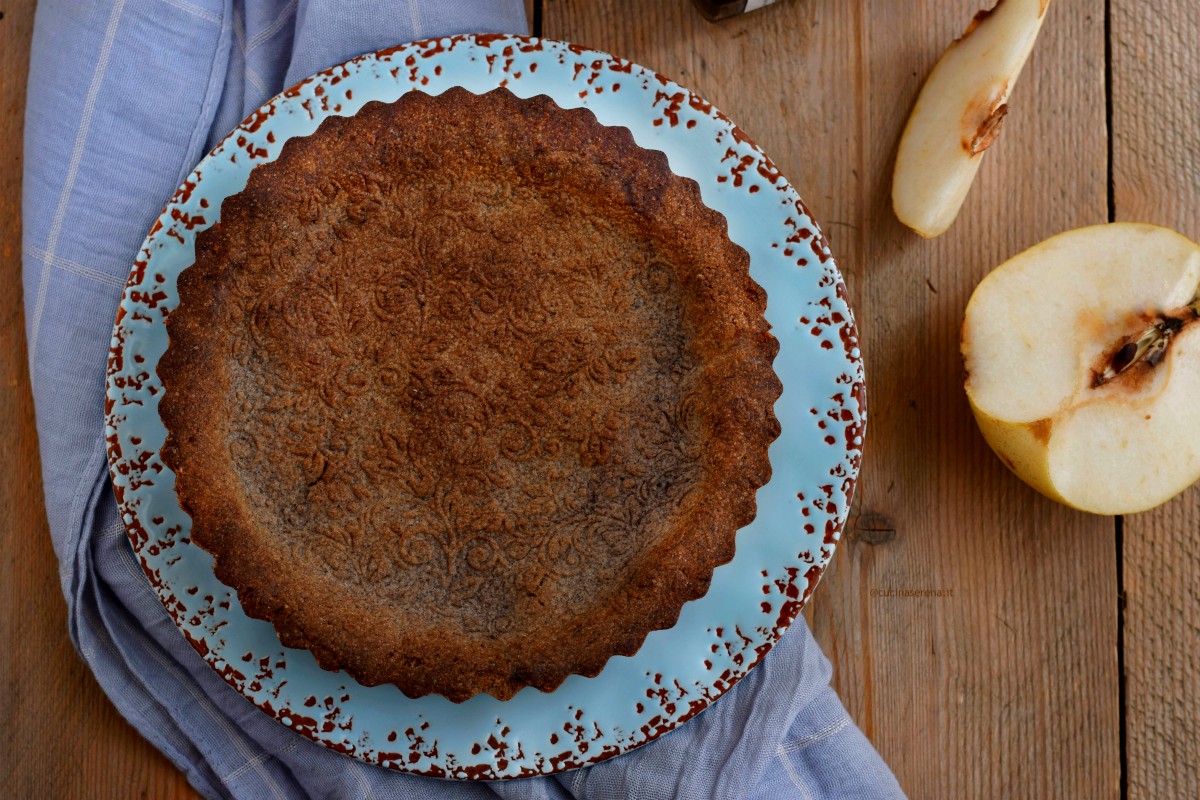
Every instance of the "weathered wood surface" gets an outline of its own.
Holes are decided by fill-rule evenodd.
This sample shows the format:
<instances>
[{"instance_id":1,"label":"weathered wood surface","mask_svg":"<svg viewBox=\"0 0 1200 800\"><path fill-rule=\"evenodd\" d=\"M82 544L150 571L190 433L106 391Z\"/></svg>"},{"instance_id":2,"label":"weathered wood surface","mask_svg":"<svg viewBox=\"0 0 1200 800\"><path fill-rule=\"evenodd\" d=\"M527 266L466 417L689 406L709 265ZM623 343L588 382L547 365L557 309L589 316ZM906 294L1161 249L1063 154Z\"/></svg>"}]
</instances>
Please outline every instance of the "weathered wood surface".
<instances>
[{"instance_id":1,"label":"weathered wood surface","mask_svg":"<svg viewBox=\"0 0 1200 800\"><path fill-rule=\"evenodd\" d=\"M784 0L768 9L714 26L702 21L687 0L528 0L539 7L543 35L587 44L638 61L697 89L740 123L775 159L805 197L830 239L849 285L862 333L871 393L871 416L863 479L845 538L807 614L835 669L835 686L912 797L1117 797L1124 769L1130 797L1200 797L1200 671L1200 489L1156 512L1127 519L1119 536L1115 521L1059 509L1010 476L980 440L962 394L958 333L963 308L975 284L996 263L1053 233L1110 218L1105 0L1057 0L1011 103L1011 114L955 227L937 242L925 242L898 225L889 207L890 174L897 137L927 70L975 12L975 0ZM9 288L0 298L0 452L8 469L0 487L0 677L0 720L10 735L0 758L0 797L193 797L182 777L116 715L71 648L41 501L33 417L25 368L19 261L20 133L32 0L9 0L0 26L0 277ZM1111 0L1112 204L1117 218L1146 219L1200 237L1200 58L1200 14L1188 0ZM1127 596L1123 630L1126 715L1122 732L1118 659L1118 576ZM881 590L932 588L953 592L940 598L876 597Z\"/></svg>"},{"instance_id":2,"label":"weathered wood surface","mask_svg":"<svg viewBox=\"0 0 1200 800\"><path fill-rule=\"evenodd\" d=\"M1156 511L1126 518L1123 533L1125 720L1128 796L1133 800L1200 797L1200 486ZM1116 218L1164 224L1200 241L1200 12L1200 6L1187 0L1147 3L1136 0L1112 0L1113 135L1113 195Z\"/></svg>"}]
</instances>

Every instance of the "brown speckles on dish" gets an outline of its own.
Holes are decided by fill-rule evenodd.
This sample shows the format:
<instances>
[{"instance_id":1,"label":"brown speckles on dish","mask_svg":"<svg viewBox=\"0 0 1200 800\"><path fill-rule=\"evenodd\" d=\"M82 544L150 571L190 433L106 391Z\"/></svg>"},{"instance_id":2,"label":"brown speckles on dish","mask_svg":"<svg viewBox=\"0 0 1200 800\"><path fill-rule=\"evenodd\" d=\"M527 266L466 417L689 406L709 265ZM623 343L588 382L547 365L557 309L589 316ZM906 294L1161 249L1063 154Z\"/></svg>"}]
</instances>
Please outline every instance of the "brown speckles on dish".
<instances>
[{"instance_id":1,"label":"brown speckles on dish","mask_svg":"<svg viewBox=\"0 0 1200 800\"><path fill-rule=\"evenodd\" d=\"M681 89L644 68L575 46L516 37L455 37L397 47L340 65L300 83L256 112L186 182L171 204L206 221L193 229L167 215L156 221L126 284L157 307L126 297L118 314L109 361L109 389L105 400L106 438L117 499L139 562L168 612L215 671L262 710L330 749L388 768L438 777L485 779L542 774L594 763L655 738L699 712L744 676L788 626L814 587L838 537L861 455L865 402L856 333L845 309L846 293L823 240L800 199L746 135L695 94L686 92L674 127L652 103L658 90L670 97ZM305 667L306 654L283 651L273 637L253 633L250 657L244 660L248 631L267 627L246 618L236 598L209 576L204 593L182 578L208 557L191 545L186 517L174 508L159 522L144 511L175 505L158 495L173 486L152 468L161 438L144 439L141 418L156 411L162 390L154 376L140 378L141 337L174 306L175 267L166 254L190 256L195 233L212 221L224 195L213 174L245 175L258 161L236 146L237 135L274 154L289 137L308 133L345 97L344 113L353 113L366 97L390 97L425 84L434 95L454 85L463 69L486 72L488 55L494 56L491 86L507 82L518 95L547 91L563 104L593 107L602 120L620 103L642 121L636 140L666 153L711 151L712 174L695 176L733 221L766 237L752 257L762 274L791 275L815 303L805 317L829 316L811 345L838 374L812 373L834 385L814 397L812 415L801 412L785 429L833 434L840 445L812 447L822 461L808 478L784 492L800 526L784 526L795 540L794 557L748 568L737 559L723 570L752 582L770 587L739 615L748 646L730 622L720 634L700 628L687 634L698 674L678 684L643 652L589 681L571 682L550 696L526 691L504 705L503 722L494 716L448 730L435 710L426 721L418 709L430 699L409 702L389 687L364 688L341 675ZM577 698L552 729L534 731L523 709L563 697ZM740 187L732 187L731 160L717 164L728 147L752 157ZM640 700L633 702L594 702L586 686ZM807 327L790 338L792 358L806 349ZM707 610L716 624L727 619L725 606ZM387 723L381 725L369 708L388 708ZM795 318L783 309L781 339ZM645 686L664 690L660 697L641 697ZM279 667L283 653L300 668ZM152 301L160 287L172 297ZM752 224L741 211L757 208ZM325 103L314 92L322 84ZM759 601L772 605L765 615ZM480 707L472 700L462 711Z\"/></svg>"}]
</instances>

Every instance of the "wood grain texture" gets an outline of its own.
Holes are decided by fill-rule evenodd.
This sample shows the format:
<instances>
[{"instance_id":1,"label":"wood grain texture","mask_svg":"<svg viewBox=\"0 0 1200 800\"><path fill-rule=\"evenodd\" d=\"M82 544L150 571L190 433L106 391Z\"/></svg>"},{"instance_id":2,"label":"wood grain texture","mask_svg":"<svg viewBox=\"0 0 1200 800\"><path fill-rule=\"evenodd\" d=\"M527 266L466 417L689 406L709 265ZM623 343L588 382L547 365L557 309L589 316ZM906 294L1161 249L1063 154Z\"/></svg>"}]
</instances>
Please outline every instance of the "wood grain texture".
<instances>
[{"instance_id":1,"label":"wood grain texture","mask_svg":"<svg viewBox=\"0 0 1200 800\"><path fill-rule=\"evenodd\" d=\"M849 284L862 333L871 405L863 478L849 529L813 604L813 629L835 665L835 684L852 714L913 797L1116 797L1120 784L1115 531L1112 520L1077 514L1040 497L1010 475L982 442L965 401L958 344L961 315L974 286L996 263L1054 233L1107 219L1103 0L1060 0L1053 5L1039 44L1013 96L1005 131L987 159L957 223L945 237L928 243L900 226L890 210L890 178L896 141L924 77L945 46L963 30L977 8L970 0L893 3L886 0L793 0L717 25L704 23L686 0L648 4L630 0L546 0L543 21L546 36L573 39L647 65L703 93L746 129L791 177L822 223ZM954 597L903 599L870 596L886 589L952 588Z\"/></svg>"},{"instance_id":2,"label":"wood grain texture","mask_svg":"<svg viewBox=\"0 0 1200 800\"><path fill-rule=\"evenodd\" d=\"M1108 218L1104 67L1104 0L1055 0L1035 52L1012 98L1010 116L954 228L937 242L924 242L895 222L889 205L890 176L897 137L928 69L984 0L792 0L715 26L703 21L686 0L529 0L543 4L544 35L589 44L644 63L704 93L759 141L801 190L829 237L848 281L862 331L871 395L871 420L862 482L845 538L807 614L835 668L835 683L852 715L885 756L912 797L1113 797L1120 794L1117 563L1113 522L1057 508L1008 475L974 429L961 389L958 331L964 306L977 281L1000 261L1049 235ZM21 313L19 238L20 128L33 0L10 0L0 6L0 276L0 295L0 458L7 467L0 491L0 723L9 735L0 755L0 797L190 797L184 778L118 717L72 649L44 516ZM1125 720L1128 795L1132 798L1200 797L1200 488L1154 512L1125 519L1123 537ZM1190 0L1111 0L1113 196L1117 218L1158 222L1200 239L1200 13ZM873 598L880 589L953 589L952 598Z\"/></svg>"},{"instance_id":3,"label":"wood grain texture","mask_svg":"<svg viewBox=\"0 0 1200 800\"><path fill-rule=\"evenodd\" d=\"M1157 510L1125 519L1123 538L1125 721L1128 796L1133 800L1200 797L1200 589L1200 485ZM1164 224L1200 241L1200 56L1195 48L1200 39L1200 7L1189 0L1166 0L1154 3L1112 0L1113 148L1113 194L1116 218Z\"/></svg>"},{"instance_id":4,"label":"wood grain texture","mask_svg":"<svg viewBox=\"0 0 1200 800\"><path fill-rule=\"evenodd\" d=\"M0 5L0 203L0 295L0 464L4 465L0 493L0 727L5 733L0 753L0 798L88 799L146 797L167 800L196 796L180 773L120 717L68 641L66 613L44 511L33 409L27 373L21 286L20 236L21 152L24 97L35 0L10 0Z\"/></svg>"}]
</instances>

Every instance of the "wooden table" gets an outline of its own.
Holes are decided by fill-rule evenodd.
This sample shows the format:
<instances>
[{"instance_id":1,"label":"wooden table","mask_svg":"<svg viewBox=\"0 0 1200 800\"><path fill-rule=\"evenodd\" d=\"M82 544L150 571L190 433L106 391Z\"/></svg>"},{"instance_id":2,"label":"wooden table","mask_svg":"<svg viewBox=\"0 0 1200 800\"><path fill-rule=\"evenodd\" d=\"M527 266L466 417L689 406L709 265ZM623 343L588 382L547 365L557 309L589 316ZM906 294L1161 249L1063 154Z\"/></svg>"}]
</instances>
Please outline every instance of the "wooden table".
<instances>
[{"instance_id":1,"label":"wooden table","mask_svg":"<svg viewBox=\"0 0 1200 800\"><path fill-rule=\"evenodd\" d=\"M715 26L702 21L687 0L540 0L532 20L545 36L573 40L631 58L697 89L743 125L789 175L824 226L849 285L861 330L871 396L871 417L863 476L844 538L807 614L835 669L835 684L852 715L913 797L1196 798L1200 789L1200 488L1153 512L1116 520L1073 512L1040 497L1009 474L981 440L964 399L958 339L963 308L974 286L996 263L1054 233L1105 220L1146 220L1200 238L1200 10L1191 0L1057 0L1010 104L1009 118L954 228L938 241L925 242L898 224L890 209L890 174L898 135L927 71L976 10L972 0L792 0ZM0 722L7 744L0 755L0 797L192 797L184 778L117 716L66 640L65 613L43 511L21 310L19 215L22 109L33 0L0 1L0 271L0 448L6 479L0 483ZM952 597L873 598L872 589L952 589Z\"/></svg>"}]
</instances>

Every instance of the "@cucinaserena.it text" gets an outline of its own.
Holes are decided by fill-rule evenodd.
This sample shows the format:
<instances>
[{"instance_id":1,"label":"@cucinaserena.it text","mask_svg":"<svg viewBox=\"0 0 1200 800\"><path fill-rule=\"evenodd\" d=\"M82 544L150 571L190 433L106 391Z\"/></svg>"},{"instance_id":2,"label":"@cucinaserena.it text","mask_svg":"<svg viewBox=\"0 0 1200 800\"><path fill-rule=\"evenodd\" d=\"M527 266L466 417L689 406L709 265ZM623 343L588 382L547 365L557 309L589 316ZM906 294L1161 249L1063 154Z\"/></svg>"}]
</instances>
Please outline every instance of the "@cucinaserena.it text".
<instances>
[{"instance_id":1,"label":"@cucinaserena.it text","mask_svg":"<svg viewBox=\"0 0 1200 800\"><path fill-rule=\"evenodd\" d=\"M891 588L870 588L870 596L874 598L950 598L954 597L955 588Z\"/></svg>"}]
</instances>

